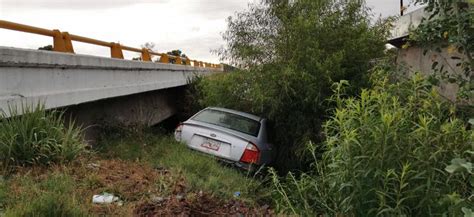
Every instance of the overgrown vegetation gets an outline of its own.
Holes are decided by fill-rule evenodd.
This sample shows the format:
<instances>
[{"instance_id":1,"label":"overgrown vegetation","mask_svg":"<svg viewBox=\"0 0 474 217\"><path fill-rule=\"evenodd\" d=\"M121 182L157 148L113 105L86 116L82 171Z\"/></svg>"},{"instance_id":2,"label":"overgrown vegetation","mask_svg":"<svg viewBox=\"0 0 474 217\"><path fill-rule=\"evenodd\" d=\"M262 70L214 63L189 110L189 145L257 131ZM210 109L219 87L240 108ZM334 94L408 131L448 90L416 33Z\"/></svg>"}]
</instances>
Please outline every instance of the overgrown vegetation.
<instances>
[{"instance_id":1,"label":"overgrown vegetation","mask_svg":"<svg viewBox=\"0 0 474 217\"><path fill-rule=\"evenodd\" d=\"M228 213L232 212L246 214L266 213L268 209L264 207L260 210L259 203L269 196L268 191L263 184L252 176L221 164L216 160L187 149L185 145L177 142L170 136L164 135L161 131L149 130L143 133L143 140L137 140L133 134L119 130L108 130L98 145L97 152L92 152L66 164L58 165L17 168L16 172L0 178L0 216L129 216L139 215L147 216L159 213L163 215L173 215L185 213L205 214ZM123 205L111 204L92 204L92 196L106 192L113 194L122 199ZM239 198L234 196L235 192L240 192Z\"/></svg>"},{"instance_id":2,"label":"overgrown vegetation","mask_svg":"<svg viewBox=\"0 0 474 217\"><path fill-rule=\"evenodd\" d=\"M70 161L77 157L85 148L82 138L82 130L72 123L67 126L64 122L62 113L57 111L46 111L42 105L30 106L25 105L21 108L11 107L9 111L9 117L4 113L0 113L0 165L4 170L16 166L45 165Z\"/></svg>"},{"instance_id":3,"label":"overgrown vegetation","mask_svg":"<svg viewBox=\"0 0 474 217\"><path fill-rule=\"evenodd\" d=\"M254 203L257 201L265 199L268 195L266 189L260 181L254 179L253 175L244 172L231 167L227 167L211 157L190 150L185 145L175 141L173 137L159 132L148 132L145 140L146 144L138 144L133 136L125 137L118 130L114 133L110 133L109 136L103 139L101 153L110 158L118 158L131 161L134 160L147 162L156 168L165 168L184 178L188 191L200 191L211 192L217 196L225 198L232 198L235 192L240 192L243 200ZM162 192L170 192L173 190L165 187Z\"/></svg>"},{"instance_id":4,"label":"overgrown vegetation","mask_svg":"<svg viewBox=\"0 0 474 217\"><path fill-rule=\"evenodd\" d=\"M473 201L459 199L470 197L473 189L471 177L448 173L444 168L454 158L465 157L472 158L466 152L474 147L474 131L467 129L465 123L456 117L454 107L443 101L432 87L420 75L416 75L412 80L391 84L386 77L382 77L373 88L362 91L360 97L345 97L343 87L347 83L340 83L336 85L334 100L337 105L331 118L324 124L324 133L326 137L324 144L326 151L322 159L316 157L319 153L310 145L314 158L311 171L298 177L290 173L285 181L273 180L276 187L274 196L281 211L300 214L312 214L323 213L332 215L381 216L420 216L424 215L435 216L446 214L450 216L461 216L461 207L468 206L473 208Z\"/></svg>"},{"instance_id":5,"label":"overgrown vegetation","mask_svg":"<svg viewBox=\"0 0 474 217\"><path fill-rule=\"evenodd\" d=\"M196 79L189 87L183 116L188 116L204 106L218 106L249 112L269 118L274 128L272 137L279 150L275 169L270 169L271 185L250 175L223 165L210 157L192 151L163 133L139 127L127 132L111 130L102 138L98 152L64 165L53 164L70 161L83 151L79 129L63 124L60 112L46 112L43 108L27 109L22 116L3 117L0 121L0 161L2 167L29 166L6 178L0 177L0 216L3 209L7 216L82 216L86 213L118 215L173 214L173 210L188 211L202 200L207 214L225 206L219 214L228 214L237 206L241 215L241 202L254 206L271 198L276 210L281 213L310 216L472 216L474 208L474 181L472 164L474 159L474 118L461 116L456 107L442 99L429 81L418 73L410 79L401 79L390 65L372 65L378 58L386 56L384 44L388 28L385 21L372 22L368 10L363 1L321 0L263 0L228 20L228 29L223 35L228 45L218 51L222 59L239 66L242 70ZM411 37L418 43L433 49L445 48L467 56L458 64L466 69L464 75L450 75L442 79L451 79L470 92L472 72L472 7L465 7L466 3L428 1L428 11L434 12ZM95 206L90 204L91 195L104 192L114 193L124 200L125 206ZM232 204L216 202L227 199ZM462 111L467 116L474 111ZM157 196L161 202L151 201Z\"/></svg>"},{"instance_id":6,"label":"overgrown vegetation","mask_svg":"<svg viewBox=\"0 0 474 217\"><path fill-rule=\"evenodd\" d=\"M222 59L246 69L223 75L217 75L204 79L199 86L202 94L201 106L219 106L249 112L266 117L273 121L275 132L272 136L275 144L279 149L276 165L282 172L291 168L303 168L304 164L298 151L307 141L320 141L320 127L328 108L326 101L331 94L330 85L342 79L351 81L353 93L368 85L367 78L371 60L383 56L385 35L388 27L382 21L372 26L368 8L359 1L338 1L332 0L314 1L310 0L288 1L275 1L267 0L250 6L248 10L228 19L228 29L224 34L227 46L218 51Z\"/></svg>"},{"instance_id":7,"label":"overgrown vegetation","mask_svg":"<svg viewBox=\"0 0 474 217\"><path fill-rule=\"evenodd\" d=\"M427 50L436 51L440 53L445 52L451 60L455 62L457 67L461 69L456 73L448 73L448 69L445 68L443 63L433 62L433 71L432 76L438 80L457 84L460 88L459 95L461 99L468 100L474 96L474 75L472 72L474 68L474 62L473 58L474 54L474 2L470 1L444 1L412 0L417 4L423 4L426 6L425 11L429 16L423 18L421 24L410 34L410 39L407 45L414 44L421 45L425 50L425 54Z\"/></svg>"}]
</instances>

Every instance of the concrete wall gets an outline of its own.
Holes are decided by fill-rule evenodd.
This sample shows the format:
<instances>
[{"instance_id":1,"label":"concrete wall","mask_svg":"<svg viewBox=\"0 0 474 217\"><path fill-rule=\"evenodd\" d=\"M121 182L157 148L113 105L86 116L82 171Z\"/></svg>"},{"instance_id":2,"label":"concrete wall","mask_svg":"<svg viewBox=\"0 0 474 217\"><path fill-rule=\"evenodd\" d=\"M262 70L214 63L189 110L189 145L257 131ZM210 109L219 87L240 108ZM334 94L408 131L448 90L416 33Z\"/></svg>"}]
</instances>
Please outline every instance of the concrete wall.
<instances>
[{"instance_id":1,"label":"concrete wall","mask_svg":"<svg viewBox=\"0 0 474 217\"><path fill-rule=\"evenodd\" d=\"M394 40L396 39L405 37L409 35L409 32L419 26L423 17L427 17L427 15L425 11L424 12L425 7L421 8L406 14L400 17L393 23L393 27L390 32L391 36L389 40Z\"/></svg>"},{"instance_id":2,"label":"concrete wall","mask_svg":"<svg viewBox=\"0 0 474 217\"><path fill-rule=\"evenodd\" d=\"M423 10L426 8L421 8L399 18L396 22L393 23L394 26L391 31L391 37L387 42L398 48L397 62L399 66L400 72L404 72L407 76L416 72L421 72L428 75L435 72L432 68L433 62L438 62L437 70L442 66L447 73L447 74L456 75L463 75L463 70L461 67L455 66L461 61L452 59L451 57L455 56L463 58L463 55L458 53L450 53L447 48L443 49L439 52L430 50L424 54L424 49L417 46L413 45L403 50L401 46L405 44L410 31L416 28L420 25L422 18L429 15ZM457 98L459 89L458 85L445 81L440 83L439 90L444 97L453 102L459 102ZM474 99L471 99L471 101L466 103L474 104Z\"/></svg>"},{"instance_id":3,"label":"concrete wall","mask_svg":"<svg viewBox=\"0 0 474 217\"><path fill-rule=\"evenodd\" d=\"M196 74L205 75L221 71L216 69L199 68L188 66L134 61L64 53L23 49L0 47L0 109L8 113L9 105L18 106L25 103L30 104L40 102L44 103L47 109L58 108L111 98L182 86L186 84L188 78Z\"/></svg>"},{"instance_id":4,"label":"concrete wall","mask_svg":"<svg viewBox=\"0 0 474 217\"><path fill-rule=\"evenodd\" d=\"M463 70L461 67L457 67L456 64L460 61L451 59L452 54L448 54L448 52L445 48L442 52L431 51L427 51L424 55L424 49L419 47L414 46L406 49L399 49L397 58L397 62L399 66L401 72L405 72L408 76L416 72L421 72L427 75L434 72L432 66L434 62L438 62L437 69L442 65L444 66L444 70L449 74L462 74ZM457 102L457 94L459 89L458 85L447 82L441 82L439 86L440 93L446 98L453 102ZM455 55L460 57L460 54Z\"/></svg>"}]
</instances>

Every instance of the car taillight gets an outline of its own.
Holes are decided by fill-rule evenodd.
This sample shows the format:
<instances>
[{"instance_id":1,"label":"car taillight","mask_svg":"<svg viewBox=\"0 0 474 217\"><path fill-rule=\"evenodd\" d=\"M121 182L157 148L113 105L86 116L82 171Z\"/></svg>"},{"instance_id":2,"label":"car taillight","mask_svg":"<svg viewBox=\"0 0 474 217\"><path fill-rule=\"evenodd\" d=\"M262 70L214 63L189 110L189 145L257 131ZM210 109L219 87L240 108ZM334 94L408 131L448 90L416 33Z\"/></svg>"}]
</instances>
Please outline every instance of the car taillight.
<instances>
[{"instance_id":1,"label":"car taillight","mask_svg":"<svg viewBox=\"0 0 474 217\"><path fill-rule=\"evenodd\" d=\"M181 141L182 137L182 132L183 124L179 124L175 130L174 134L175 138L177 141Z\"/></svg>"},{"instance_id":2,"label":"car taillight","mask_svg":"<svg viewBox=\"0 0 474 217\"><path fill-rule=\"evenodd\" d=\"M259 160L260 156L260 152L256 145L249 142L240 160L241 162L248 163L257 163Z\"/></svg>"}]
</instances>

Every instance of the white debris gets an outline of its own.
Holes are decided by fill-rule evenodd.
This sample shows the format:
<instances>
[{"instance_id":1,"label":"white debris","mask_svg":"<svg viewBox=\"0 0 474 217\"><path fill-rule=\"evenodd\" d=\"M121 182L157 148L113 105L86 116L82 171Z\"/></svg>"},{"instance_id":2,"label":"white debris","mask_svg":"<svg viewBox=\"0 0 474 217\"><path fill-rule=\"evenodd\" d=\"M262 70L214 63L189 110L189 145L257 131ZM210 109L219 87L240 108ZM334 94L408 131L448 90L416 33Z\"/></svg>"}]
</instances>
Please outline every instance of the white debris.
<instances>
[{"instance_id":1,"label":"white debris","mask_svg":"<svg viewBox=\"0 0 474 217\"><path fill-rule=\"evenodd\" d=\"M120 205L120 199L112 194L106 193L104 193L100 195L94 195L92 201L93 203L100 204L108 204L116 202L119 202Z\"/></svg>"},{"instance_id":2,"label":"white debris","mask_svg":"<svg viewBox=\"0 0 474 217\"><path fill-rule=\"evenodd\" d=\"M94 169L95 170L100 168L100 165L96 163L90 163L85 166L90 169Z\"/></svg>"},{"instance_id":3,"label":"white debris","mask_svg":"<svg viewBox=\"0 0 474 217\"><path fill-rule=\"evenodd\" d=\"M151 201L155 203L159 203L165 200L165 198L164 197L154 196L151 198Z\"/></svg>"}]
</instances>

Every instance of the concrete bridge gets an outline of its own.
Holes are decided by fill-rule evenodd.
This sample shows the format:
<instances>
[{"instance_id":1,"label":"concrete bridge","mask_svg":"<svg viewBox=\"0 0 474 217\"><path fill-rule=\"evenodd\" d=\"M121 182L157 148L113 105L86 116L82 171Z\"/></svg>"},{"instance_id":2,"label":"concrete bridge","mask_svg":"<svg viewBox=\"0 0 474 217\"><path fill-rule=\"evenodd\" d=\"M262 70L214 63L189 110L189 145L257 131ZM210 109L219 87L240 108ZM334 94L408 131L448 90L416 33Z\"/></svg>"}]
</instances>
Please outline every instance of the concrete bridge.
<instances>
[{"instance_id":1,"label":"concrete bridge","mask_svg":"<svg viewBox=\"0 0 474 217\"><path fill-rule=\"evenodd\" d=\"M55 38L53 51L47 51L0 47L0 107L9 117L9 107L18 107L40 103L44 104L47 109L64 109L68 117L72 118L78 123L85 126L95 126L103 124L128 126L138 124L153 125L173 115L177 109L177 105L183 98L183 88L191 77L198 75L208 75L214 73L222 72L222 66L189 59L184 57L176 57L143 49L137 49L113 43L109 43L74 35L61 33L57 30L46 30L0 20L0 28L4 28L51 36ZM74 54L72 43L74 39L91 42L103 46L109 46L111 50L111 58ZM142 53L142 61L123 60L122 49ZM151 55L160 55L160 62L151 61ZM95 133L89 133L89 137L93 138ZM93 132L90 127L88 132Z\"/></svg>"}]
</instances>

